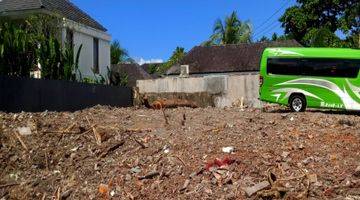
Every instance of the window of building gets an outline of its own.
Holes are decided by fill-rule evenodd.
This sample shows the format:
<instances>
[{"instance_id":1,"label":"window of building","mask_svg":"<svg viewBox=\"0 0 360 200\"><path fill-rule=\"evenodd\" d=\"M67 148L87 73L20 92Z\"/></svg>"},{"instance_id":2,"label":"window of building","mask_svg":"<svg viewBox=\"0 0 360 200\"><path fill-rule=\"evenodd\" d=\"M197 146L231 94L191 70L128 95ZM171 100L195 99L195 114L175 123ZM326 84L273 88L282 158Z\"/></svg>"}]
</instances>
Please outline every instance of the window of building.
<instances>
[{"instance_id":1,"label":"window of building","mask_svg":"<svg viewBox=\"0 0 360 200\"><path fill-rule=\"evenodd\" d=\"M93 67L94 73L99 73L99 40L98 38L94 38L93 41L93 61L94 65Z\"/></svg>"},{"instance_id":2,"label":"window of building","mask_svg":"<svg viewBox=\"0 0 360 200\"><path fill-rule=\"evenodd\" d=\"M343 59L321 58L268 58L267 69L268 74L289 75L312 76L334 77L355 78L357 77L359 72L360 66L360 59Z\"/></svg>"}]
</instances>

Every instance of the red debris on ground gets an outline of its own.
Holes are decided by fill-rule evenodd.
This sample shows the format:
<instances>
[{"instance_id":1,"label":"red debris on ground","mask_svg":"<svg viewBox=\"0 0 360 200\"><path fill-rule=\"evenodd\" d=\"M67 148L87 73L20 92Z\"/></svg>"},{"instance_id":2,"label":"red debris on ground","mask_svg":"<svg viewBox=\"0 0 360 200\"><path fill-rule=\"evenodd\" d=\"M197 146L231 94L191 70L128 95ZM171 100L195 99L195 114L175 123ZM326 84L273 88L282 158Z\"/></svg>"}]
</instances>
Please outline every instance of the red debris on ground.
<instances>
[{"instance_id":1,"label":"red debris on ground","mask_svg":"<svg viewBox=\"0 0 360 200\"><path fill-rule=\"evenodd\" d=\"M235 162L235 160L228 157L226 157L222 159L217 158L213 161L209 162L205 165L205 169L209 171L210 168L217 167L222 168L227 166Z\"/></svg>"}]
</instances>

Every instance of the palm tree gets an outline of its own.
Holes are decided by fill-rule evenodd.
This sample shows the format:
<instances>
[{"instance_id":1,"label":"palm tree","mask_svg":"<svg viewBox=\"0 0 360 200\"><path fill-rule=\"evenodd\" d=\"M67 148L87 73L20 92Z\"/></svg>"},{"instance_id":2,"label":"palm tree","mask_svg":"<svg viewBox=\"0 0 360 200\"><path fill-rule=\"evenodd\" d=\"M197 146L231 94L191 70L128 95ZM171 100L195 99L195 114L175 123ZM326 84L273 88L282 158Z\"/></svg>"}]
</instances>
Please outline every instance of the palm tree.
<instances>
[{"instance_id":1,"label":"palm tree","mask_svg":"<svg viewBox=\"0 0 360 200\"><path fill-rule=\"evenodd\" d=\"M185 57L186 53L185 49L182 47L176 47L176 48L173 52L172 56L170 57L168 61L162 64L154 71L158 73L159 74L163 74L170 68L175 65L179 64L184 57Z\"/></svg>"},{"instance_id":2,"label":"palm tree","mask_svg":"<svg viewBox=\"0 0 360 200\"><path fill-rule=\"evenodd\" d=\"M213 30L213 35L211 35L210 39L202 44L205 46L213 45L234 44L245 43L249 43L251 42L251 38L252 32L251 23L248 21L242 22L238 17L236 11L233 11L231 15L226 17L224 21L224 22L220 19L216 20Z\"/></svg>"},{"instance_id":3,"label":"palm tree","mask_svg":"<svg viewBox=\"0 0 360 200\"><path fill-rule=\"evenodd\" d=\"M128 51L126 49L122 48L119 42L120 41L115 40L111 45L111 64L128 63L133 63L134 61L129 55Z\"/></svg>"},{"instance_id":4,"label":"palm tree","mask_svg":"<svg viewBox=\"0 0 360 200\"><path fill-rule=\"evenodd\" d=\"M180 63L181 59L186 55L185 49L182 47L176 47L175 51L174 51L172 56L170 57L169 61L173 62L175 64L176 62L176 64Z\"/></svg>"}]
</instances>

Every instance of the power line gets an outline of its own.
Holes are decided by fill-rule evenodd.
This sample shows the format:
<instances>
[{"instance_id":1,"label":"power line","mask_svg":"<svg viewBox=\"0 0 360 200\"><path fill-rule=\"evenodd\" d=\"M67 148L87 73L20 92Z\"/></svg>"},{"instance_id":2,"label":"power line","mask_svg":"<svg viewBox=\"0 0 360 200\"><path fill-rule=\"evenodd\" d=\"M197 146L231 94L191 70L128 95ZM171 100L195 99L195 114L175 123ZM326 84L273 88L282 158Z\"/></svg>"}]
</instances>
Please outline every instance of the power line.
<instances>
[{"instance_id":1,"label":"power line","mask_svg":"<svg viewBox=\"0 0 360 200\"><path fill-rule=\"evenodd\" d=\"M260 35L261 34L269 29L269 27L271 27L275 24L281 23L277 21L277 20L275 21L274 21L259 31L258 32L254 32L254 36Z\"/></svg>"},{"instance_id":2,"label":"power line","mask_svg":"<svg viewBox=\"0 0 360 200\"><path fill-rule=\"evenodd\" d=\"M275 28L280 25L280 22L276 21L274 21L274 22L260 32L256 34L253 35L254 38L258 36L260 36L260 35L265 33L266 34L273 30Z\"/></svg>"},{"instance_id":3,"label":"power line","mask_svg":"<svg viewBox=\"0 0 360 200\"><path fill-rule=\"evenodd\" d=\"M264 25L277 14L286 6L290 3L290 0L287 0L279 9L274 12L276 13L274 13L262 23L262 24L255 28L256 29L257 29L263 26Z\"/></svg>"},{"instance_id":4,"label":"power line","mask_svg":"<svg viewBox=\"0 0 360 200\"><path fill-rule=\"evenodd\" d=\"M268 18L260 25L253 30L257 30L263 26L268 22L277 14L290 3L290 0L287 0L279 9L274 12L276 13L274 13ZM261 32L269 27L268 25L267 27L266 27L262 29L261 29L260 33ZM270 26L275 23L273 22ZM258 34L253 34L256 35Z\"/></svg>"}]
</instances>

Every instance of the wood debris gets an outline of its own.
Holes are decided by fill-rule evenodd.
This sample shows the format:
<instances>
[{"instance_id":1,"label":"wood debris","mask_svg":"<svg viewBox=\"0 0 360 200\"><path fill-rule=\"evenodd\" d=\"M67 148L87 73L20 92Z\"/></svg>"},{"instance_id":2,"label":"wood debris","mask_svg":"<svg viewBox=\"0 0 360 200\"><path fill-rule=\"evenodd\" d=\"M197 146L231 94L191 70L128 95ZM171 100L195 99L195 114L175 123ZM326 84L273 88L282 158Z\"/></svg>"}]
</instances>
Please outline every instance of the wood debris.
<instances>
[{"instance_id":1,"label":"wood debris","mask_svg":"<svg viewBox=\"0 0 360 200\"><path fill-rule=\"evenodd\" d=\"M154 172L150 172L150 173L143 176L138 177L139 180L150 179L154 178L155 177L160 175L160 173L156 171L152 171Z\"/></svg>"},{"instance_id":2,"label":"wood debris","mask_svg":"<svg viewBox=\"0 0 360 200\"><path fill-rule=\"evenodd\" d=\"M9 183L1 185L0 184L0 189L13 186L19 185L19 183Z\"/></svg>"},{"instance_id":3,"label":"wood debris","mask_svg":"<svg viewBox=\"0 0 360 200\"><path fill-rule=\"evenodd\" d=\"M246 193L248 197L250 197L258 192L267 188L271 185L270 184L268 181L265 181L258 183L251 187L247 187L242 189L246 192Z\"/></svg>"},{"instance_id":4,"label":"wood debris","mask_svg":"<svg viewBox=\"0 0 360 200\"><path fill-rule=\"evenodd\" d=\"M28 151L28 148L24 141L22 139L18 132L15 131L14 133L16 137L21 144L23 148L27 151Z\"/></svg>"},{"instance_id":5,"label":"wood debris","mask_svg":"<svg viewBox=\"0 0 360 200\"><path fill-rule=\"evenodd\" d=\"M112 145L109 147L98 156L99 158L103 158L107 156L110 153L114 151L120 147L124 145L125 141L124 139L123 141L121 141Z\"/></svg>"},{"instance_id":6,"label":"wood debris","mask_svg":"<svg viewBox=\"0 0 360 200\"><path fill-rule=\"evenodd\" d=\"M93 131L96 142L98 145L101 145L102 141L102 136L98 131L96 128L96 125L92 125L89 120L87 116L86 115L86 119L88 123L91 127Z\"/></svg>"},{"instance_id":7,"label":"wood debris","mask_svg":"<svg viewBox=\"0 0 360 200\"><path fill-rule=\"evenodd\" d=\"M360 188L359 179L359 138L360 123L339 125L339 120L354 122L359 121L359 116L352 114L342 114L317 111L298 113L289 113L286 109L269 107L268 112L263 112L259 109L244 108L241 113L239 108L216 109L212 108L185 108L165 109L169 124L165 126L162 111L137 108L117 108L106 106L97 106L76 112L16 113L0 113L0 168L3 176L0 182L0 199L5 193L5 198L16 199L119 199L123 198L132 199L258 199L347 199L355 197ZM31 135L17 137L13 132L19 127L26 127L29 120L38 121L37 134L33 129ZM99 185L113 176L103 192L99 191ZM232 147L237 150L230 154L223 147ZM48 130L55 130L60 134L44 134ZM102 138L100 142L93 138Z\"/></svg>"},{"instance_id":8,"label":"wood debris","mask_svg":"<svg viewBox=\"0 0 360 200\"><path fill-rule=\"evenodd\" d=\"M185 107L196 108L198 107L194 101L190 101L190 100L174 98L175 99L159 99L154 101L154 102L151 103L150 104L147 96L146 95L143 99L143 103L145 106L146 107L150 109L155 109L160 110L166 108L170 108Z\"/></svg>"}]
</instances>

